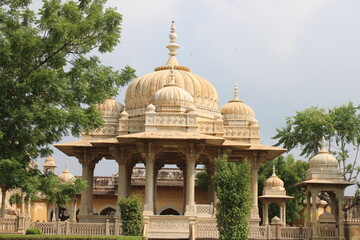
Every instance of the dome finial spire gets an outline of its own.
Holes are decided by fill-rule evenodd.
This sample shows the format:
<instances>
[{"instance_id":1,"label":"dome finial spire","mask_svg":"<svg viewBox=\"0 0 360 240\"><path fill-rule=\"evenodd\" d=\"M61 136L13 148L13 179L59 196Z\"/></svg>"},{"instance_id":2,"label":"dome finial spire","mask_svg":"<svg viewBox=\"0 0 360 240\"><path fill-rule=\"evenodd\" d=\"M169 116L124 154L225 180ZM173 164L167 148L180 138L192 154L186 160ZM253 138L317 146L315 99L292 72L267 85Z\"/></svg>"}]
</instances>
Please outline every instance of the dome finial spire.
<instances>
[{"instance_id":1,"label":"dome finial spire","mask_svg":"<svg viewBox=\"0 0 360 240\"><path fill-rule=\"evenodd\" d=\"M177 52L176 51L176 50L181 47L177 44L177 36L175 24L175 21L172 21L171 30L169 37L170 41L170 44L166 46L168 48L170 52L169 53L170 57L167 63L167 65L179 65L179 64L176 59Z\"/></svg>"},{"instance_id":2,"label":"dome finial spire","mask_svg":"<svg viewBox=\"0 0 360 240\"><path fill-rule=\"evenodd\" d=\"M321 142L321 148L320 152L327 152L325 144L325 138L323 135Z\"/></svg>"},{"instance_id":3,"label":"dome finial spire","mask_svg":"<svg viewBox=\"0 0 360 240\"><path fill-rule=\"evenodd\" d=\"M238 90L237 83L235 83L234 90L234 99L232 100L238 100Z\"/></svg>"},{"instance_id":4,"label":"dome finial spire","mask_svg":"<svg viewBox=\"0 0 360 240\"><path fill-rule=\"evenodd\" d=\"M276 176L275 164L273 164L273 172L272 176Z\"/></svg>"}]
</instances>

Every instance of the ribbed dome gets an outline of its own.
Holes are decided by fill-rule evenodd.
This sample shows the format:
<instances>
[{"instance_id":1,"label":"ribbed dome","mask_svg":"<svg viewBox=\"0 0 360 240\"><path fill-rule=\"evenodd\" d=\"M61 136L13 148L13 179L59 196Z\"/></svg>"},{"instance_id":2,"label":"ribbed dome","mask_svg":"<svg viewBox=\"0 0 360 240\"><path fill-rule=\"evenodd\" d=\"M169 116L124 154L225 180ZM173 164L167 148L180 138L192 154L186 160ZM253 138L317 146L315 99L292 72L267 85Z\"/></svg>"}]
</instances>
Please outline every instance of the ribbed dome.
<instances>
[{"instance_id":1,"label":"ribbed dome","mask_svg":"<svg viewBox=\"0 0 360 240\"><path fill-rule=\"evenodd\" d=\"M124 106L116 101L115 98L108 98L104 103L96 105L97 108L101 113L103 117L111 117L118 118L120 117L120 113L124 110Z\"/></svg>"},{"instance_id":2,"label":"ribbed dome","mask_svg":"<svg viewBox=\"0 0 360 240\"><path fill-rule=\"evenodd\" d=\"M313 179L340 180L342 179L340 171L338 166L338 162L337 159L328 152L325 147L325 141L323 138L322 146L321 150L313 157L310 159L309 164L309 170L308 168L306 179L309 180Z\"/></svg>"},{"instance_id":3,"label":"ribbed dome","mask_svg":"<svg viewBox=\"0 0 360 240\"><path fill-rule=\"evenodd\" d=\"M45 158L45 162L43 166L44 167L56 167L55 161L53 157L51 156L49 156Z\"/></svg>"},{"instance_id":4,"label":"ribbed dome","mask_svg":"<svg viewBox=\"0 0 360 240\"><path fill-rule=\"evenodd\" d=\"M245 104L243 101L239 100L237 95L238 93L237 86L235 86L234 93L234 99L229 101L229 102L220 108L220 111L226 120L247 120L256 121L255 116L255 114L252 108Z\"/></svg>"},{"instance_id":5,"label":"ribbed dome","mask_svg":"<svg viewBox=\"0 0 360 240\"><path fill-rule=\"evenodd\" d=\"M155 68L155 72L149 73L134 80L127 89L126 94L125 102L127 110L144 107L151 103L152 97L156 92L167 84L172 69L176 70L175 73L175 82L176 86L185 90L190 93L194 100L194 104L196 107L200 106L205 108L218 109L218 95L214 86L205 79L190 72L190 70L186 67L180 66L175 56L177 55L176 51L179 47L176 41L175 25L173 23L170 36L170 43L167 47L170 51L170 57L166 65Z\"/></svg>"},{"instance_id":6,"label":"ribbed dome","mask_svg":"<svg viewBox=\"0 0 360 240\"><path fill-rule=\"evenodd\" d=\"M74 175L71 174L68 168L68 164L67 163L66 168L59 176L60 180L63 182L68 182L74 178Z\"/></svg>"},{"instance_id":7,"label":"ribbed dome","mask_svg":"<svg viewBox=\"0 0 360 240\"><path fill-rule=\"evenodd\" d=\"M280 178L275 175L275 173L273 173L273 175L265 181L264 186L268 188L279 187L284 187L284 183Z\"/></svg>"},{"instance_id":8,"label":"ribbed dome","mask_svg":"<svg viewBox=\"0 0 360 240\"><path fill-rule=\"evenodd\" d=\"M318 152L318 154L311 158L309 162L309 168L334 168L334 166L337 170L338 166L338 162L337 159L326 150L325 147L321 147L323 148Z\"/></svg>"},{"instance_id":9,"label":"ribbed dome","mask_svg":"<svg viewBox=\"0 0 360 240\"><path fill-rule=\"evenodd\" d=\"M153 95L151 103L157 107L167 107L176 106L187 107L193 105L194 101L194 100L190 93L174 84L174 78L175 74L171 69L170 79L171 79L169 84L159 90Z\"/></svg>"}]
</instances>

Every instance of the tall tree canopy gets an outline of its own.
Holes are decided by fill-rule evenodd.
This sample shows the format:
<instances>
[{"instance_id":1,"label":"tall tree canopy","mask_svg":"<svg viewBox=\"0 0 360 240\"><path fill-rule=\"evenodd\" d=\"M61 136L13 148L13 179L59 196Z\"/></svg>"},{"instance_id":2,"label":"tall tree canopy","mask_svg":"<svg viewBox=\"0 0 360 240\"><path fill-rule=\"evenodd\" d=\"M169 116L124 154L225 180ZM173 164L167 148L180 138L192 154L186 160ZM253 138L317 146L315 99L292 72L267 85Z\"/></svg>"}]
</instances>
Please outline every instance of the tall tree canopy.
<instances>
[{"instance_id":1,"label":"tall tree canopy","mask_svg":"<svg viewBox=\"0 0 360 240\"><path fill-rule=\"evenodd\" d=\"M122 86L134 77L134 70L127 66L122 71L115 71L110 67L103 66L98 57L90 55L95 51L102 53L111 52L119 41L122 16L112 8L104 8L105 0L82 0L65 2L60 0L43 0L43 6L37 13L30 9L31 0L0 0L0 93L1 97L0 108L0 160L7 159L15 159L26 164L32 158L49 154L48 144L58 141L65 135L72 134L78 137L82 131L87 131L101 126L102 120L94 104L102 102L108 97L117 95L118 87Z\"/></svg>"},{"instance_id":2,"label":"tall tree canopy","mask_svg":"<svg viewBox=\"0 0 360 240\"><path fill-rule=\"evenodd\" d=\"M309 166L307 162L299 160L295 160L292 155L287 155L286 157L280 156L271 161L268 161L262 164L259 170L259 175L258 180L259 184L258 191L258 195L261 197L264 186L265 181L272 175L273 167L275 164L276 174L284 183L284 186L286 190L287 195L294 197L293 199L289 199L286 203L286 216L287 214L286 220L287 224L292 225L294 224L295 220L299 219L304 216L299 216L299 212L303 209L303 201L305 197L304 189L300 187L294 186L296 184L305 180L307 170ZM270 206L269 213L270 219L275 216L280 216L279 208L271 208ZM260 208L261 212L263 210Z\"/></svg>"},{"instance_id":3,"label":"tall tree canopy","mask_svg":"<svg viewBox=\"0 0 360 240\"><path fill-rule=\"evenodd\" d=\"M0 0L0 158L1 172L12 174L10 178L5 174L1 174L0 185L3 191L19 187L30 194L34 189L26 185L22 178L29 173L28 168L30 160L50 153L49 144L59 141L63 136L71 134L77 136L83 131L88 131L102 125L102 119L94 104L104 102L106 98L117 95L118 88L122 86L135 77L133 69L127 66L120 71L114 71L111 67L103 66L98 57L90 55L95 51L102 53L111 52L119 41L121 29L122 16L112 8L104 8L105 0L80 0L76 1L48 0L43 0L42 8L36 12L31 9L31 0Z\"/></svg>"},{"instance_id":4,"label":"tall tree canopy","mask_svg":"<svg viewBox=\"0 0 360 240\"><path fill-rule=\"evenodd\" d=\"M301 155L308 157L315 155L318 151L323 136L328 141L328 151L335 155L339 162L339 166L344 180L352 182L357 182L360 169L357 162L360 144L360 106L355 106L350 101L348 104L326 110L322 108L314 107L309 108L302 111L298 111L295 116L286 118L286 126L277 130L277 135L273 138L278 140L276 146L282 146L290 150L300 146L302 149Z\"/></svg>"},{"instance_id":5,"label":"tall tree canopy","mask_svg":"<svg viewBox=\"0 0 360 240\"><path fill-rule=\"evenodd\" d=\"M249 229L249 221L251 205L251 195L250 184L251 178L250 174L251 170L250 163L246 161L242 162L242 163L228 162L226 154L216 159L216 171L214 177L215 190L219 201L216 206L217 210L216 219L217 217L217 224L220 236L220 240L229 240L248 239Z\"/></svg>"}]
</instances>

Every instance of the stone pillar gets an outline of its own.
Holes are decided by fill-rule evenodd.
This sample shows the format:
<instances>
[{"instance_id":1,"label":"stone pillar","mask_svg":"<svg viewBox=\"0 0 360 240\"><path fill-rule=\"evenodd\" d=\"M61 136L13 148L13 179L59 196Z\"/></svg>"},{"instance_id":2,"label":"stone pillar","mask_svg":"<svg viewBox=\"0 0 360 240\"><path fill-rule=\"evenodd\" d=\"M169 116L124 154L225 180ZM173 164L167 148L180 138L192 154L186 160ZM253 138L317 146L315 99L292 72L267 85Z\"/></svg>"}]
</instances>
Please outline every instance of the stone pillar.
<instances>
[{"instance_id":1,"label":"stone pillar","mask_svg":"<svg viewBox=\"0 0 360 240\"><path fill-rule=\"evenodd\" d=\"M183 166L179 168L182 170L183 178L183 205L182 210L184 215L185 215L186 207L186 168Z\"/></svg>"},{"instance_id":2,"label":"stone pillar","mask_svg":"<svg viewBox=\"0 0 360 240\"><path fill-rule=\"evenodd\" d=\"M161 168L162 167L157 165L155 166L154 175L154 181L153 179L154 185L154 192L153 196L154 210L154 214L160 214L158 213L157 212L157 181L158 173Z\"/></svg>"},{"instance_id":3,"label":"stone pillar","mask_svg":"<svg viewBox=\"0 0 360 240\"><path fill-rule=\"evenodd\" d=\"M80 209L79 215L87 215L89 214L88 210L89 200L88 196L90 195L90 188L92 187L89 182L89 164L83 163L82 166L82 178L88 182L88 187L81 192L81 196ZM55 214L55 211L54 212Z\"/></svg>"},{"instance_id":4,"label":"stone pillar","mask_svg":"<svg viewBox=\"0 0 360 240\"><path fill-rule=\"evenodd\" d=\"M286 202L284 202L280 204L280 210L281 212L280 211L282 225L285 226L286 226Z\"/></svg>"},{"instance_id":5,"label":"stone pillar","mask_svg":"<svg viewBox=\"0 0 360 240\"><path fill-rule=\"evenodd\" d=\"M338 223L339 239L345 239L344 232L344 220L343 203L343 191L339 191L337 192L338 202L338 207L337 205L338 213Z\"/></svg>"},{"instance_id":6,"label":"stone pillar","mask_svg":"<svg viewBox=\"0 0 360 240\"><path fill-rule=\"evenodd\" d=\"M145 193L145 197L144 210L143 214L146 215L154 215L154 167L154 158L153 154L148 154L148 158L146 160L146 178Z\"/></svg>"},{"instance_id":7,"label":"stone pillar","mask_svg":"<svg viewBox=\"0 0 360 240\"><path fill-rule=\"evenodd\" d=\"M263 201L263 214L262 225L269 225L268 212L268 205L269 205L267 201L266 200L266 199L261 200Z\"/></svg>"},{"instance_id":8,"label":"stone pillar","mask_svg":"<svg viewBox=\"0 0 360 240\"><path fill-rule=\"evenodd\" d=\"M311 219L312 228L311 226L312 232L312 239L317 239L318 237L318 232L317 215L317 196L318 192L314 190L311 190L312 200L312 215Z\"/></svg>"},{"instance_id":9,"label":"stone pillar","mask_svg":"<svg viewBox=\"0 0 360 240\"><path fill-rule=\"evenodd\" d=\"M94 154L86 151L80 151L76 156L82 166L82 178L87 181L88 185L86 189L81 192L81 196L80 209L79 215L84 216L93 215L93 187L94 169L96 164L100 159L96 154L92 155L89 155Z\"/></svg>"},{"instance_id":10,"label":"stone pillar","mask_svg":"<svg viewBox=\"0 0 360 240\"><path fill-rule=\"evenodd\" d=\"M251 189L253 201L251 209L250 220L250 225L259 225L260 219L259 215L258 202L258 172L259 164L257 161L257 157L255 157L255 158L251 164Z\"/></svg>"},{"instance_id":11,"label":"stone pillar","mask_svg":"<svg viewBox=\"0 0 360 240\"><path fill-rule=\"evenodd\" d=\"M306 226L309 227L311 226L311 192L307 191L306 192L306 212L307 216L306 221Z\"/></svg>"},{"instance_id":12,"label":"stone pillar","mask_svg":"<svg viewBox=\"0 0 360 240\"><path fill-rule=\"evenodd\" d=\"M95 163L92 163L92 161L89 165L88 186L89 184L88 199L88 215L92 215L94 214L93 209L93 193L94 175Z\"/></svg>"},{"instance_id":13,"label":"stone pillar","mask_svg":"<svg viewBox=\"0 0 360 240\"><path fill-rule=\"evenodd\" d=\"M186 173L186 202L185 215L187 216L191 215L192 216L196 214L195 193L195 167L196 155L194 154L187 154Z\"/></svg>"},{"instance_id":14,"label":"stone pillar","mask_svg":"<svg viewBox=\"0 0 360 240\"><path fill-rule=\"evenodd\" d=\"M125 163L123 162L118 162L118 170L119 168L118 177L118 199L127 197L127 177L127 167Z\"/></svg>"},{"instance_id":15,"label":"stone pillar","mask_svg":"<svg viewBox=\"0 0 360 240\"><path fill-rule=\"evenodd\" d=\"M71 209L70 214L71 212L70 219L69 218L70 222L76 222L76 204L77 202L76 197L74 197L71 202Z\"/></svg>"}]
</instances>

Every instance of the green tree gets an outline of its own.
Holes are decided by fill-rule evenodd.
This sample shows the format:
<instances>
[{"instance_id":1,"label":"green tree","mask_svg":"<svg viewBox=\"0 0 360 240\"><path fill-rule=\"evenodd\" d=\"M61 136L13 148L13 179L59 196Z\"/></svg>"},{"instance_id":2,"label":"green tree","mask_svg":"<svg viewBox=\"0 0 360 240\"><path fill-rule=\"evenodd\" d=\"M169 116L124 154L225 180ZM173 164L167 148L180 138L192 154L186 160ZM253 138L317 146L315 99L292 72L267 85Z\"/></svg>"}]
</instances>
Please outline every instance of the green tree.
<instances>
[{"instance_id":1,"label":"green tree","mask_svg":"<svg viewBox=\"0 0 360 240\"><path fill-rule=\"evenodd\" d=\"M118 203L121 215L121 218L123 233L126 236L141 236L142 234L141 232L143 223L142 206L142 202L140 196L137 195L133 195L127 198L123 198L119 199Z\"/></svg>"},{"instance_id":2,"label":"green tree","mask_svg":"<svg viewBox=\"0 0 360 240\"><path fill-rule=\"evenodd\" d=\"M328 143L328 150L335 155L339 162L339 166L344 180L352 182L357 182L360 169L357 165L357 159L359 151L360 141L360 106L355 106L350 102L347 104L327 110L321 108L313 107L297 112L295 116L287 117L286 122L286 126L277 130L277 135L273 137L278 140L275 146L282 146L290 150L300 146L302 149L301 155L305 156L309 158L318 152L322 138L324 136ZM352 152L353 156L349 153Z\"/></svg>"},{"instance_id":3,"label":"green tree","mask_svg":"<svg viewBox=\"0 0 360 240\"><path fill-rule=\"evenodd\" d=\"M26 167L31 159L50 154L49 144L59 141L63 136L71 134L78 137L81 132L100 127L103 121L94 104L104 102L108 97L117 95L118 87L122 86L134 77L134 70L127 66L120 71L115 71L111 67L103 66L98 57L91 55L96 51L102 53L111 52L119 41L121 29L122 16L113 8L104 8L106 0L71 0L67 1L57 0L43 0L42 8L37 12L30 9L31 0L0 0L0 161L2 169L10 169L19 162L21 167L17 167L16 176L26 175ZM21 182L11 178L0 178L0 184L3 190L19 187Z\"/></svg>"},{"instance_id":4,"label":"green tree","mask_svg":"<svg viewBox=\"0 0 360 240\"><path fill-rule=\"evenodd\" d=\"M67 205L76 195L81 193L87 186L86 181L81 178L75 178L67 182L62 182L59 177L51 172L47 172L41 175L41 180L42 184L39 188L40 192L46 197L46 202L54 204L55 212L55 216L58 220L59 207L63 207Z\"/></svg>"},{"instance_id":5,"label":"green tree","mask_svg":"<svg viewBox=\"0 0 360 240\"><path fill-rule=\"evenodd\" d=\"M296 184L305 180L307 168L309 167L307 162L299 160L295 161L294 157L290 154L285 157L284 156L280 156L271 161L264 162L259 170L259 175L258 179L259 185L258 189L259 191L258 193L261 197L264 186L264 182L272 175L273 169L274 164L275 166L277 176L284 181L284 186L288 195L294 197L294 199L291 199L286 202L286 213L287 217L286 220L288 225L293 225L294 221L302 217L298 214L303 208L303 203L305 196L304 191L302 188L294 186ZM279 216L279 208L270 208L269 213L270 219L275 216ZM262 211L261 207L259 211Z\"/></svg>"},{"instance_id":6,"label":"green tree","mask_svg":"<svg viewBox=\"0 0 360 240\"><path fill-rule=\"evenodd\" d=\"M60 140L62 136L70 134L79 136L81 132L99 127L102 123L101 117L94 104L103 102L108 97L117 95L118 86L122 86L134 77L134 70L127 66L121 71L115 71L110 67L101 65L99 58L91 55L95 50L104 53L112 51L119 41L120 33L121 15L112 8L104 9L105 0L84 0L64 2L60 0L44 0L42 7L37 14L28 7L31 1L21 0L10 1L2 0L0 5L0 93L2 101L0 103L0 160L13 158L22 161L27 161L34 159L40 155L44 156L51 153L47 145Z\"/></svg>"},{"instance_id":7,"label":"green tree","mask_svg":"<svg viewBox=\"0 0 360 240\"><path fill-rule=\"evenodd\" d=\"M9 159L5 159L0 162L0 186L2 193L2 202L0 214L1 218L5 217L5 201L6 191L14 189L19 189L21 194L25 196L25 200L30 200L35 198L39 188L41 184L40 179L40 171L29 166L30 165L25 165L15 160ZM21 199L23 197L19 195Z\"/></svg>"},{"instance_id":8,"label":"green tree","mask_svg":"<svg viewBox=\"0 0 360 240\"><path fill-rule=\"evenodd\" d=\"M216 171L214 177L214 182L217 195L219 201L217 205L217 212L216 216L218 229L220 234L220 240L229 240L248 239L249 229L249 222L251 203L251 195L250 184L251 178L250 174L251 170L250 165L247 161L242 162L242 163L228 162L226 154L216 159Z\"/></svg>"}]
</instances>

